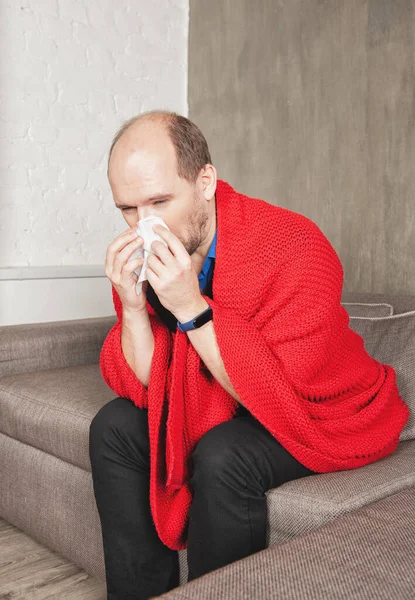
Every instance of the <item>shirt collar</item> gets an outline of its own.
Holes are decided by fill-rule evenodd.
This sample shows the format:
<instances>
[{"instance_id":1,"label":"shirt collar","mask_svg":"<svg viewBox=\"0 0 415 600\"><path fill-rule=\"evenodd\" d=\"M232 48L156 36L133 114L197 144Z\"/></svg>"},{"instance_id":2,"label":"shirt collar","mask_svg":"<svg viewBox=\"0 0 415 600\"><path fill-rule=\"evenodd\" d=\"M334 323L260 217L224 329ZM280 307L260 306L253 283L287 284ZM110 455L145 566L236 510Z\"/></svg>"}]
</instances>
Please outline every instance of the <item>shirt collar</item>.
<instances>
[{"instance_id":1,"label":"shirt collar","mask_svg":"<svg viewBox=\"0 0 415 600\"><path fill-rule=\"evenodd\" d=\"M208 251L208 253L205 259L203 264L202 269L199 275L199 279L204 276L206 276L209 270L211 262L213 258L216 258L216 243L217 231L216 229L214 237Z\"/></svg>"},{"instance_id":2,"label":"shirt collar","mask_svg":"<svg viewBox=\"0 0 415 600\"><path fill-rule=\"evenodd\" d=\"M216 257L216 243L217 231L216 229L214 237L210 246L207 256L212 258Z\"/></svg>"}]
</instances>

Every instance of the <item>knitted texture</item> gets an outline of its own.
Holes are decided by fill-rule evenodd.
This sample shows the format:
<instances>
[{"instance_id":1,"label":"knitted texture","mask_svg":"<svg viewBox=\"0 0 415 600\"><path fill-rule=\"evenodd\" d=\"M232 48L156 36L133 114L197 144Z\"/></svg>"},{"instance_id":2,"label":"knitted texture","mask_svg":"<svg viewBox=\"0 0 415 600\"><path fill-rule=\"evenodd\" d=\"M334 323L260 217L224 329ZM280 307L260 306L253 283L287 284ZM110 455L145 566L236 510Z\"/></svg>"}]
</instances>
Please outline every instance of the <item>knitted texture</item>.
<instances>
[{"instance_id":1,"label":"knitted texture","mask_svg":"<svg viewBox=\"0 0 415 600\"><path fill-rule=\"evenodd\" d=\"M218 180L216 196L217 235L215 268L213 278L213 299L203 296L213 309L213 326L224 367L237 394L245 406L296 459L310 469L320 473L357 468L385 457L396 449L400 434L409 417L409 409L398 392L395 369L377 361L366 352L362 338L349 327L349 315L341 304L343 269L335 250L316 224L303 215L236 192L228 183ZM210 429L234 416L238 403L213 377L190 342L186 333L170 331L147 302L155 344L148 389L142 385L126 361L121 348L122 308L119 296L112 285L113 300L118 319L105 340L100 357L101 372L106 383L118 396L130 398L137 407L148 409L150 449L150 507L156 529L161 540L170 548L176 550L187 548L188 511L193 497L187 482L192 453L199 439Z\"/></svg>"}]
</instances>

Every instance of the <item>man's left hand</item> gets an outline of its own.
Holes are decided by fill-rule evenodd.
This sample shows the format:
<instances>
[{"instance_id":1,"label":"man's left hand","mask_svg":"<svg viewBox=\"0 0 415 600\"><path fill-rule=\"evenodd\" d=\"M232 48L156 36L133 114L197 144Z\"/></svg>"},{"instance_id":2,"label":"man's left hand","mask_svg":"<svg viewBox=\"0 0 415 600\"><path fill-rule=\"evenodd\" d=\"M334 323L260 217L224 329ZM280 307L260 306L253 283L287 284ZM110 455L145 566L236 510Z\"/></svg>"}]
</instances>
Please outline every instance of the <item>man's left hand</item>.
<instances>
[{"instance_id":1,"label":"man's left hand","mask_svg":"<svg viewBox=\"0 0 415 600\"><path fill-rule=\"evenodd\" d=\"M167 243L168 247L159 241L152 242L151 247L154 254L150 254L148 258L148 267L146 271L146 277L157 295L162 305L168 310L181 322L185 322L203 310L207 305L200 292L198 276L192 262L191 258L183 244L176 235L166 228L160 225L153 225L153 230Z\"/></svg>"}]
</instances>

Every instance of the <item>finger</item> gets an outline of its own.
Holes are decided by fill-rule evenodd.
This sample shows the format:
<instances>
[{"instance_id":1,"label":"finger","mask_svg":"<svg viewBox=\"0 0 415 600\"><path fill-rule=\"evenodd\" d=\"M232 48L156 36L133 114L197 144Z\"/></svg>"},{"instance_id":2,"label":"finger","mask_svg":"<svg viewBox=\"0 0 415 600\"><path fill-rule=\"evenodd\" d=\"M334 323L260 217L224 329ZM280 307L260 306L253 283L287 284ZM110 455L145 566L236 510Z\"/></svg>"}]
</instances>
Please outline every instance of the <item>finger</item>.
<instances>
[{"instance_id":1,"label":"finger","mask_svg":"<svg viewBox=\"0 0 415 600\"><path fill-rule=\"evenodd\" d=\"M188 253L182 242L177 238L177 236L165 227L157 224L153 226L153 231L159 235L168 245L170 252L184 265L190 258Z\"/></svg>"},{"instance_id":2,"label":"finger","mask_svg":"<svg viewBox=\"0 0 415 600\"><path fill-rule=\"evenodd\" d=\"M160 259L156 254L150 254L147 259L147 263L158 277L160 277L165 266Z\"/></svg>"},{"instance_id":3,"label":"finger","mask_svg":"<svg viewBox=\"0 0 415 600\"><path fill-rule=\"evenodd\" d=\"M125 264L122 270L124 275L125 274L129 274L139 267L144 263L144 259L142 258L137 258L139 259L134 259L130 261Z\"/></svg>"},{"instance_id":4,"label":"finger","mask_svg":"<svg viewBox=\"0 0 415 600\"><path fill-rule=\"evenodd\" d=\"M135 238L115 254L112 264L112 271L111 268L111 262L108 266L110 277L114 280L120 277L124 266L129 260L132 254L137 250L143 245L143 238Z\"/></svg>"},{"instance_id":5,"label":"finger","mask_svg":"<svg viewBox=\"0 0 415 600\"><path fill-rule=\"evenodd\" d=\"M114 263L114 269L113 273L117 274L122 272L124 267L133 260L136 260L140 258L145 258L142 256L137 256L133 259L132 256L143 244L143 240L137 239L131 242L118 253L115 258Z\"/></svg>"},{"instance_id":6,"label":"finger","mask_svg":"<svg viewBox=\"0 0 415 600\"><path fill-rule=\"evenodd\" d=\"M129 240L134 239L138 237L137 233L137 229L135 227L124 231L115 238L109 248L111 248L111 246L121 246L122 248L123 243L128 243Z\"/></svg>"},{"instance_id":7,"label":"finger","mask_svg":"<svg viewBox=\"0 0 415 600\"><path fill-rule=\"evenodd\" d=\"M134 263L133 267L131 268L134 270L130 270L130 268L124 267L123 271L122 276L127 278L127 280L130 276L136 284L137 280L138 282L139 276L135 271L141 267L142 267L143 259L136 259L142 263L136 264L136 260L131 261L127 264L130 265L130 263Z\"/></svg>"},{"instance_id":8,"label":"finger","mask_svg":"<svg viewBox=\"0 0 415 600\"><path fill-rule=\"evenodd\" d=\"M138 239L139 239L135 233L135 232L131 230L127 230L115 238L113 242L109 246L106 253L106 268L112 273L115 258L119 251L122 249L132 241Z\"/></svg>"},{"instance_id":9,"label":"finger","mask_svg":"<svg viewBox=\"0 0 415 600\"><path fill-rule=\"evenodd\" d=\"M157 239L156 241L152 242L151 247L152 252L154 253L165 266L169 266L169 265L175 258L168 247L164 246L166 245Z\"/></svg>"},{"instance_id":10,"label":"finger","mask_svg":"<svg viewBox=\"0 0 415 600\"><path fill-rule=\"evenodd\" d=\"M152 269L152 268L147 267L145 274L146 278L153 289L157 288L160 279L157 275Z\"/></svg>"}]
</instances>

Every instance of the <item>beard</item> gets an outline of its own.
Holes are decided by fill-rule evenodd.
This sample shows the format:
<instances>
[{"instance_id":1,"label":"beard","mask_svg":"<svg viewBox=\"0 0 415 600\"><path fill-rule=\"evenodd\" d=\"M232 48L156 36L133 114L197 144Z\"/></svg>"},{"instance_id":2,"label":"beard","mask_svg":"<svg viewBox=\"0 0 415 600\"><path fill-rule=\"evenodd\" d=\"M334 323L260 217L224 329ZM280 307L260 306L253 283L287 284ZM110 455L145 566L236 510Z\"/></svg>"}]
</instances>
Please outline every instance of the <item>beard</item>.
<instances>
[{"instance_id":1,"label":"beard","mask_svg":"<svg viewBox=\"0 0 415 600\"><path fill-rule=\"evenodd\" d=\"M206 231L209 219L209 215L204 205L195 192L194 197L194 205L192 213L190 214L187 226L187 240L181 240L189 255L191 256L201 245L205 236Z\"/></svg>"}]
</instances>

